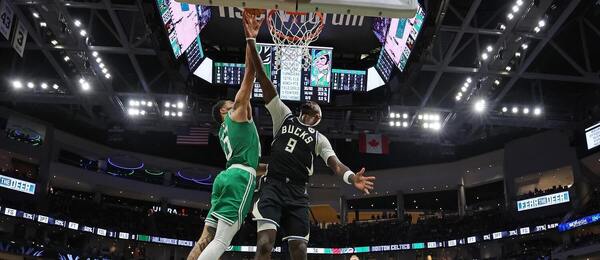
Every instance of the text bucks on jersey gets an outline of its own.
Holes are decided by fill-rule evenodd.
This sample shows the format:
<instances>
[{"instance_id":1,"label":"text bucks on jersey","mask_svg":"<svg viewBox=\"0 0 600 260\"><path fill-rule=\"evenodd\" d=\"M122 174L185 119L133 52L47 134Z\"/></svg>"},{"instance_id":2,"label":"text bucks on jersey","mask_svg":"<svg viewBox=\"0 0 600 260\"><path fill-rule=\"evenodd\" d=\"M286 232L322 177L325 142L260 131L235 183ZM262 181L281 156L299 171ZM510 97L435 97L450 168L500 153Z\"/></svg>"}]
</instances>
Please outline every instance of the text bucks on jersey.
<instances>
[{"instance_id":1,"label":"text bucks on jersey","mask_svg":"<svg viewBox=\"0 0 600 260\"><path fill-rule=\"evenodd\" d=\"M316 153L315 149L317 145L319 132L314 129L299 122L298 118L290 116L284 121L272 145L272 158L269 164L269 174L273 173L296 181L307 182L309 176L313 175L313 163Z\"/></svg>"}]
</instances>

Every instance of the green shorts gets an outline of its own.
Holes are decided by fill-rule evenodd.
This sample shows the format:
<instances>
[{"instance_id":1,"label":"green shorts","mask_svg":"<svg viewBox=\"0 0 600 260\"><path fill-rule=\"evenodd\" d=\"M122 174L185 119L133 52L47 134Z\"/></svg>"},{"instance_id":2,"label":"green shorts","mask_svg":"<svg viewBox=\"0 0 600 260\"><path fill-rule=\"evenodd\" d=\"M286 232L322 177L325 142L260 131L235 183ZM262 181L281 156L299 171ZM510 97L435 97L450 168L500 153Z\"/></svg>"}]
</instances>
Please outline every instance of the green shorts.
<instances>
[{"instance_id":1,"label":"green shorts","mask_svg":"<svg viewBox=\"0 0 600 260\"><path fill-rule=\"evenodd\" d=\"M256 174L254 169L247 166L234 164L227 169L221 172L216 178L214 182L211 197L211 208L206 218L206 224L215 228L219 219L229 224L232 225L237 222L239 228L252 205L253 194L256 186Z\"/></svg>"}]
</instances>

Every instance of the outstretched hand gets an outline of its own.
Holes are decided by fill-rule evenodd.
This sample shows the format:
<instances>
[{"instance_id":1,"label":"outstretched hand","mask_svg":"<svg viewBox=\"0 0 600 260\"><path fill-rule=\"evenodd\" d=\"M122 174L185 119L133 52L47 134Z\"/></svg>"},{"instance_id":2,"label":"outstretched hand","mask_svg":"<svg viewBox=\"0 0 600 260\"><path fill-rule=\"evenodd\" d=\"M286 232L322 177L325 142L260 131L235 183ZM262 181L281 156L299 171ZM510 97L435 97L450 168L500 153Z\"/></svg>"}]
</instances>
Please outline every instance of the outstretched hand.
<instances>
[{"instance_id":1,"label":"outstretched hand","mask_svg":"<svg viewBox=\"0 0 600 260\"><path fill-rule=\"evenodd\" d=\"M352 178L354 187L359 190L364 192L366 195L370 194L370 191L374 189L374 180L377 178L373 176L366 176L364 175L365 171L365 168L362 168L360 171L355 174Z\"/></svg>"},{"instance_id":2,"label":"outstretched hand","mask_svg":"<svg viewBox=\"0 0 600 260\"><path fill-rule=\"evenodd\" d=\"M260 29L261 26L264 19L265 18L262 18L258 19L258 16L262 14L264 11L259 9L251 9L247 8L249 9L244 9L243 14L243 22L245 34L247 38L256 38Z\"/></svg>"}]
</instances>

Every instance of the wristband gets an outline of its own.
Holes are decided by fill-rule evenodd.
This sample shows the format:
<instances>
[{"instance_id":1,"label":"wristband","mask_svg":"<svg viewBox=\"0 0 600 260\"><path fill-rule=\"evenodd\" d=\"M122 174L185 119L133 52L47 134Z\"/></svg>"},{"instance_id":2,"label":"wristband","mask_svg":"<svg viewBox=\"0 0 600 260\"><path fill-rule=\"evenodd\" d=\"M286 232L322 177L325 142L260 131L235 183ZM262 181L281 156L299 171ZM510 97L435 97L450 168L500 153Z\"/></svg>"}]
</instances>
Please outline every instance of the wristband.
<instances>
[{"instance_id":1,"label":"wristband","mask_svg":"<svg viewBox=\"0 0 600 260\"><path fill-rule=\"evenodd\" d=\"M352 184L349 180L348 176L349 177L356 175L351 171L347 171L344 173L343 180L344 182L350 185Z\"/></svg>"}]
</instances>

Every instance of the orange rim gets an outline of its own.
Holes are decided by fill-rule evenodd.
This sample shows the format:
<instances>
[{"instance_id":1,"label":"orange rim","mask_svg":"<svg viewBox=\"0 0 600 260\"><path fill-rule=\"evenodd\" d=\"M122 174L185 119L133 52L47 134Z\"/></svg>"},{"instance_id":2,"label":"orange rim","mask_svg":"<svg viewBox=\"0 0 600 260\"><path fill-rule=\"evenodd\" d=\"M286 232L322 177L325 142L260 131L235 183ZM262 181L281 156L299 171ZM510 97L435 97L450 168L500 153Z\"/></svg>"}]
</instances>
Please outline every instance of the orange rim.
<instances>
[{"instance_id":1,"label":"orange rim","mask_svg":"<svg viewBox=\"0 0 600 260\"><path fill-rule=\"evenodd\" d=\"M269 11L267 19L268 19L268 23L269 29L272 35L274 35L278 38L287 40L291 42L298 42L304 39L313 39L319 36L323 29L324 25L323 21L324 21L322 12L315 12L316 16L318 16L319 20L319 24L317 28L311 33L307 35L299 36L293 36L287 35L279 30L273 26L273 18L278 10L274 9ZM285 13L290 15L295 16L307 15L309 13L305 12L289 11L284 11Z\"/></svg>"}]
</instances>

